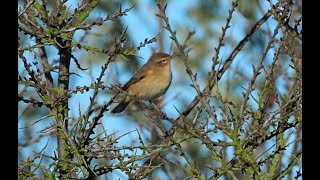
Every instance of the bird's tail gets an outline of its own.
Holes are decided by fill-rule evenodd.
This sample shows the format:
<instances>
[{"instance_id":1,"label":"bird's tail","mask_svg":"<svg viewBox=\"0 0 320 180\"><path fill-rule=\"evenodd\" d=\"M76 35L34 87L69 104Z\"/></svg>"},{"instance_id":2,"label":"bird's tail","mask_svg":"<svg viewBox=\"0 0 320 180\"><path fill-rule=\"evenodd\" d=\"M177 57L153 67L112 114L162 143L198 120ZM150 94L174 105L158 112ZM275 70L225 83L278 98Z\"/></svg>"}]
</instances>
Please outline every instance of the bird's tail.
<instances>
[{"instance_id":1,"label":"bird's tail","mask_svg":"<svg viewBox=\"0 0 320 180\"><path fill-rule=\"evenodd\" d=\"M128 105L130 102L131 101L124 101L120 103L110 112L113 113L119 113L125 110Z\"/></svg>"}]
</instances>

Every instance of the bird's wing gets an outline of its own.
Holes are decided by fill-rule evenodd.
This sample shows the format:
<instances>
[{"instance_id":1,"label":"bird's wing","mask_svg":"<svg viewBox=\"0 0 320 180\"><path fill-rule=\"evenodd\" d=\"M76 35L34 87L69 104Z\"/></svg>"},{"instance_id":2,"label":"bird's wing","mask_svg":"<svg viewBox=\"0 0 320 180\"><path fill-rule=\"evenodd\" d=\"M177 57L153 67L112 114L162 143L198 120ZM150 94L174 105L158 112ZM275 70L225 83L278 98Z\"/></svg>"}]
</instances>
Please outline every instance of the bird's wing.
<instances>
[{"instance_id":1,"label":"bird's wing","mask_svg":"<svg viewBox=\"0 0 320 180\"><path fill-rule=\"evenodd\" d=\"M130 87L133 83L134 84L138 82L142 79L146 77L148 73L149 69L147 68L145 67L147 66L143 66L128 82L121 88L125 91L129 88L129 85Z\"/></svg>"}]
</instances>

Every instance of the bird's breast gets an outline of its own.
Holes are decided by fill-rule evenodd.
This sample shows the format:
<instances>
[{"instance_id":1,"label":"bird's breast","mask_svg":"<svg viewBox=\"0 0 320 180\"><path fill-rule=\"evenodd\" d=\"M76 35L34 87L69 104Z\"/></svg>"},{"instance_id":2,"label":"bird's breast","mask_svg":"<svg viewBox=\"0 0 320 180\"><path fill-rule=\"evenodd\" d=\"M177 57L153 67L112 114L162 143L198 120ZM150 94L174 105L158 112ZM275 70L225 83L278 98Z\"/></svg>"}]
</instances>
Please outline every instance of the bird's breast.
<instances>
[{"instance_id":1,"label":"bird's breast","mask_svg":"<svg viewBox=\"0 0 320 180\"><path fill-rule=\"evenodd\" d=\"M171 83L172 77L170 66L162 68L162 72L157 69L151 72L145 77L138 82L130 86L127 91L129 95L134 96L139 99L146 100L152 100L159 97L165 93L169 87Z\"/></svg>"}]
</instances>

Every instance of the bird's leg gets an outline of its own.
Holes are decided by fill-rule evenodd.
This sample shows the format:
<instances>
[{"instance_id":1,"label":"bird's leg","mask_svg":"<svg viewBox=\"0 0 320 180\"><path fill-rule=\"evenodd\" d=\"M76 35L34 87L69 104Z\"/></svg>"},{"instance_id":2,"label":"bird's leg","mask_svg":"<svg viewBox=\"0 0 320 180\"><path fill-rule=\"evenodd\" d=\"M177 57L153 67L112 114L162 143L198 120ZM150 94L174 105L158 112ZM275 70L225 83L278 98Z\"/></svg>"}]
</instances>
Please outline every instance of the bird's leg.
<instances>
[{"instance_id":1,"label":"bird's leg","mask_svg":"<svg viewBox=\"0 0 320 180\"><path fill-rule=\"evenodd\" d=\"M152 100L149 100L149 104L150 102L156 110L161 112L158 107L154 104Z\"/></svg>"}]
</instances>

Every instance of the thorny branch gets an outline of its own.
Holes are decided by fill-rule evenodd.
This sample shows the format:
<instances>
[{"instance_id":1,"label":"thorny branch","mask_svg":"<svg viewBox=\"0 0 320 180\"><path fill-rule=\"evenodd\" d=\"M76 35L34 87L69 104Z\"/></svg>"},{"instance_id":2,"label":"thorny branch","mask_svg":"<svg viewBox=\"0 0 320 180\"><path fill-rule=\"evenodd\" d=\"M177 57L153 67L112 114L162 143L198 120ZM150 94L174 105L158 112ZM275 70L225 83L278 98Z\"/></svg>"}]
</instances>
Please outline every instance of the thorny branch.
<instances>
[{"instance_id":1,"label":"thorny branch","mask_svg":"<svg viewBox=\"0 0 320 180\"><path fill-rule=\"evenodd\" d=\"M150 145L145 145L143 138L139 135L138 145L131 145L119 146L118 142L124 135L115 138L115 134L110 135L100 122L108 108L114 102L115 96L107 103L101 106L97 106L97 99L100 92L106 88L110 90L115 88L121 91L117 86L105 85L104 80L108 67L120 55L135 55L136 51L148 44L156 42L161 31L153 38L146 38L136 47L127 47L127 39L124 32L109 50L99 49L73 42L72 36L64 36L68 33L72 34L77 30L90 30L94 25L101 26L106 20L115 21L118 17L125 16L135 5L122 11L122 6L118 11L104 18L99 18L90 23L83 23L88 14L82 12L94 6L99 1L83 1L75 13L69 16L64 9L67 0L56 2L57 10L54 15L58 18L63 14L68 16L53 26L58 29L49 36L41 30L41 26L33 18L38 18L48 25L46 20L49 14L44 2L40 5L37 1L28 1L18 14L19 20L19 30L32 36L36 36L42 40L36 45L25 47L18 46L19 56L29 77L19 77L19 83L23 84L25 89L29 87L35 89L40 98L25 97L25 90L21 91L18 96L18 101L29 103L29 107L38 106L45 106L52 110L62 101L66 102L75 93L93 92L90 98L89 106L83 115L79 106L79 118L73 118L68 115L63 117L74 125L71 131L62 131L68 152L73 155L72 160L58 155L50 156L41 151L35 155L42 158L48 158L54 161L50 166L54 168L54 172L58 172L61 167L54 165L58 162L65 163L74 168L64 175L76 178L76 171L80 171L87 179L94 179L98 176L119 170L125 173L129 179L142 179L147 177L157 168L162 170L171 177L175 177L170 171L174 166L185 172L185 179L192 178L203 178L203 168L209 169L213 175L208 179L217 179L223 176L236 179L237 172L249 174L253 178L264 175L259 166L273 160L274 156L282 153L289 144L277 147L274 154L268 156L258 163L254 151L273 138L284 135L286 131L297 127L301 122L300 112L302 92L300 91L301 81L297 78L295 86L287 86L290 93L283 98L275 97L278 108L270 114L267 108L269 98L267 93L260 93L257 100L252 93L258 85L260 71L265 68L265 58L275 43L277 31L281 30L280 26L298 39L303 35L297 30L302 18L296 22L294 28L288 24L291 8L289 3L282 10L281 5L272 6L272 10L267 11L263 17L257 21L247 34L236 46L225 61L221 61L219 56L224 45L233 15L238 5L238 0L234 0L228 14L212 60L211 70L208 74L206 86L201 91L197 78L197 74L191 67L189 53L192 49L187 46L195 31L189 32L184 41L178 41L177 33L172 27L166 13L166 6L162 6L161 0L157 0L157 4L160 11L157 15L164 23L164 27L169 33L177 50L174 54L180 56L188 75L192 82L191 87L198 93L176 120L169 117L160 110L156 108L151 111L157 116L144 114L153 124L156 130L154 136L164 135L153 140L146 139ZM219 95L212 95L213 87L217 86L224 73L228 70L239 53L250 40L252 36L272 15L280 22L265 49L257 66L253 66L253 77L246 79L249 83L242 98L242 104L235 104L231 98ZM59 91L53 87L53 78L50 73L56 70L49 64L45 46L54 44L60 49L70 49L68 53L80 70L85 70L71 51L73 47L107 55L106 62L102 65L100 75L89 85L81 85L72 90L66 87L64 92L57 96L52 96ZM33 159L27 159L19 168L19 175L26 177L36 176L34 171L26 171L26 167L33 167L51 175L41 163L36 164ZM295 153L296 157L291 159L288 165L278 164L283 168L272 177L280 180L300 161L302 153L297 147ZM279 47L269 72L262 87L268 87L274 82L273 77L276 71L276 63L282 63L279 59L280 49ZM219 167L208 163L196 156L198 152L192 152L194 145L204 146L209 153L208 160L219 163ZM43 68L37 62L29 63L22 53L27 50L35 54L33 48L38 48ZM218 131L222 132L227 140L213 140L211 134L216 135ZM235 152L231 161L227 160L227 147L233 147ZM250 96L258 106L258 111L250 106L248 100ZM156 117L168 121L171 127L167 128ZM54 130L52 135L56 134L57 126L54 124L49 127ZM219 106L209 102L212 98L218 101ZM38 8L39 13L32 12L32 8ZM189 115L192 110L196 110L195 115ZM217 118L220 109L222 119ZM145 160L143 166L138 164ZM293 51L289 56L295 56ZM302 176L297 171L297 177ZM246 131L243 127L251 129ZM289 75L287 81L291 80Z\"/></svg>"}]
</instances>

